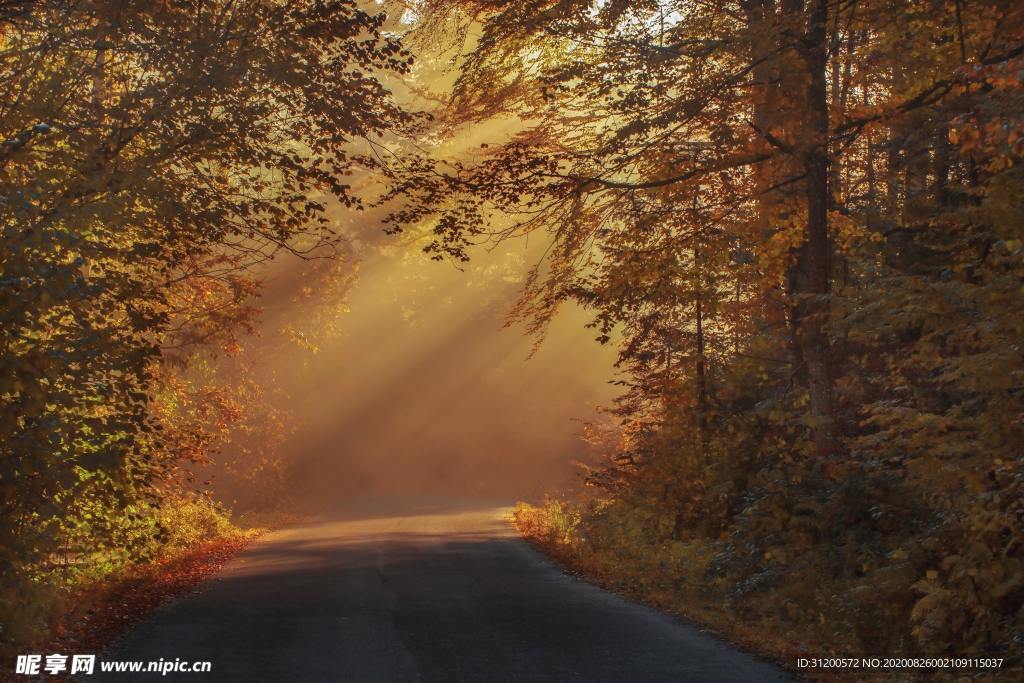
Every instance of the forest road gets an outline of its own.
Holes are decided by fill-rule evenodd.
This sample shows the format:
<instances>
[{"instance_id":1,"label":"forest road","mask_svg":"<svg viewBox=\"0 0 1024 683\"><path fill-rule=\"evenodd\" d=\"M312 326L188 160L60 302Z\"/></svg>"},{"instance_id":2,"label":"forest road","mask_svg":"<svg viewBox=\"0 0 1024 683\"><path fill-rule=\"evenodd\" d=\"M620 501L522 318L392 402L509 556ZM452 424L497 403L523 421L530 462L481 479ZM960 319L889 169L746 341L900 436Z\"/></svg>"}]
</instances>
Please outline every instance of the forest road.
<instances>
[{"instance_id":1,"label":"forest road","mask_svg":"<svg viewBox=\"0 0 1024 683\"><path fill-rule=\"evenodd\" d=\"M89 681L167 680L272 682L383 681L588 681L725 681L762 682L791 680L786 673L684 623L568 576L517 536L507 523L508 508L480 502L431 499L378 498L351 502L339 510L302 525L269 534L241 554L193 594L164 605L101 656ZM114 660L162 660L211 661L210 673L101 673L99 662Z\"/></svg>"}]
</instances>

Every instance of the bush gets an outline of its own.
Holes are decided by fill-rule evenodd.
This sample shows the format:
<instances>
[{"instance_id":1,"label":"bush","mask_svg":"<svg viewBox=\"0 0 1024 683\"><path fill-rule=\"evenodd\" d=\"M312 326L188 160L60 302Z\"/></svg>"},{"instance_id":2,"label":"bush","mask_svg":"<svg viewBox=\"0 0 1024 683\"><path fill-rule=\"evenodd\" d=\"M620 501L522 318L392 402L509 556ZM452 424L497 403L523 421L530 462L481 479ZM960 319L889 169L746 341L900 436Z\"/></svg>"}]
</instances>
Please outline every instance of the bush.
<instances>
[{"instance_id":1,"label":"bush","mask_svg":"<svg viewBox=\"0 0 1024 683\"><path fill-rule=\"evenodd\" d=\"M224 509L205 497L195 496L167 500L160 510L158 520L164 534L163 543L165 548L171 551L188 550L211 540L244 536L245 532L233 523Z\"/></svg>"},{"instance_id":2,"label":"bush","mask_svg":"<svg viewBox=\"0 0 1024 683\"><path fill-rule=\"evenodd\" d=\"M542 506L537 507L521 502L516 505L512 513L512 520L518 530L526 536L548 544L556 544L566 546L573 546L577 540L576 531L580 522L580 513L570 503L552 498L546 498Z\"/></svg>"}]
</instances>

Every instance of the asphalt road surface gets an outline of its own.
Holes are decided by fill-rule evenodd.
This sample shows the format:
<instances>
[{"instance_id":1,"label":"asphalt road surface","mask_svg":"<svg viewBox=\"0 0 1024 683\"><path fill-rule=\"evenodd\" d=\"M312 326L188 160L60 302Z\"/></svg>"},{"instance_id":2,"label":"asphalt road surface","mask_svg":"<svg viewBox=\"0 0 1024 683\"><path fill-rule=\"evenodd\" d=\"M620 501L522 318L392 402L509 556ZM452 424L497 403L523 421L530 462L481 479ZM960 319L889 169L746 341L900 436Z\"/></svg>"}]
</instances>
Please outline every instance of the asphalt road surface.
<instances>
[{"instance_id":1,"label":"asphalt road surface","mask_svg":"<svg viewBox=\"0 0 1024 683\"><path fill-rule=\"evenodd\" d=\"M362 501L308 524L270 534L235 558L219 575L203 584L195 594L165 605L99 659L210 661L211 673L100 674L82 678L91 681L165 680L273 682L370 681L736 681L753 682L789 680L782 671L686 624L565 575L541 554L516 537L505 520L508 509L480 503L391 499Z\"/></svg>"}]
</instances>

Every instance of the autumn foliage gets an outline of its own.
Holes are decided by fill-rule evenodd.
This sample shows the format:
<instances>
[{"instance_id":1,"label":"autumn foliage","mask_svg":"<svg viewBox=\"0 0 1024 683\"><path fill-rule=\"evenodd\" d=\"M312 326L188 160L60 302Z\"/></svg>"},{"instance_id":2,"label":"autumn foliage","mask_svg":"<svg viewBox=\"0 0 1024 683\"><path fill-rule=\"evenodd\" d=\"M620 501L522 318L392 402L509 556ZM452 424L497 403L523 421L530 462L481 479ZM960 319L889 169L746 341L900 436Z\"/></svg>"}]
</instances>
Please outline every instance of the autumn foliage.
<instances>
[{"instance_id":1,"label":"autumn foliage","mask_svg":"<svg viewBox=\"0 0 1024 683\"><path fill-rule=\"evenodd\" d=\"M148 558L168 537L158 509L167 496L178 496L217 443L218 433L245 424L238 407L252 405L255 388L235 379L217 383L203 367L212 355L232 354L254 315L255 266L283 252L329 254L338 240L324 215L326 203L359 204L344 180L351 170L350 142L406 126L413 118L397 107L376 74L406 72L412 57L382 31L384 15L366 13L352 0L278 2L17 1L0 3L0 483L1 644L32 634L44 618L54 585L80 568ZM244 478L264 463L234 463Z\"/></svg>"},{"instance_id":2,"label":"autumn foliage","mask_svg":"<svg viewBox=\"0 0 1024 683\"><path fill-rule=\"evenodd\" d=\"M523 130L480 150L478 162L410 162L401 192L418 200L393 212L393 225L427 224L436 235L430 253L462 260L478 241L529 234L550 239L548 258L537 266L517 313L540 333L562 303L575 302L591 310L598 341L618 345L623 395L613 410L621 429L605 439L608 463L589 474L587 496L519 512L522 528L606 583L695 615L718 614L727 632L741 622L790 637L762 639L762 647L844 655L956 653L1007 656L1014 667L1024 629L1024 548L1021 453L1024 436L1024 232L1019 201L1024 188L1024 7L1011 1L738 0L733 2L530 1L505 4L430 2L435 24L473 26L448 119L453 130L495 117L520 117Z\"/></svg>"},{"instance_id":3,"label":"autumn foliage","mask_svg":"<svg viewBox=\"0 0 1024 683\"><path fill-rule=\"evenodd\" d=\"M461 262L483 242L529 236L547 244L513 315L539 337L565 303L590 311L593 336L617 349L621 396L592 434L608 458L589 472L584 496L518 510L520 528L606 584L706 620L778 654L997 655L1019 669L1024 627L1024 211L1024 5L1014 0L426 0L382 4L402 17L403 38L356 0L193 2L0 1L0 513L1 611L6 645L45 622L55 585L86 566L120 566L234 531L220 508L184 492L225 442L239 446L219 472L262 501L278 498L286 476L273 453L290 423L238 356L240 334L252 327L260 285L253 268L279 254L336 255L340 248L325 207L363 205L349 183L356 168L377 182L373 195L389 232L424 230L431 258ZM446 51L457 78L428 135L414 125L424 119L396 105L381 78L413 77L410 45ZM497 119L514 131L455 159L430 146ZM314 352L317 343L297 325L284 334Z\"/></svg>"}]
</instances>

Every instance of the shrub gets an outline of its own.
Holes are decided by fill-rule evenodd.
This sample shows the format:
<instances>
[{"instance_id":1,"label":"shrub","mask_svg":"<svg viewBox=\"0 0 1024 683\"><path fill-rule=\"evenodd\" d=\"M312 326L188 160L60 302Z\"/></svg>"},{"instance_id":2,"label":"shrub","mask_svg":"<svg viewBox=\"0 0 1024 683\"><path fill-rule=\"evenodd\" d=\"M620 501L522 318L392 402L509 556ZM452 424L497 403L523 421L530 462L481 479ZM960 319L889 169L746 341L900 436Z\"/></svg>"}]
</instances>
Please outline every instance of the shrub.
<instances>
[{"instance_id":1,"label":"shrub","mask_svg":"<svg viewBox=\"0 0 1024 683\"><path fill-rule=\"evenodd\" d=\"M245 532L233 523L224 509L207 498L198 496L169 499L159 511L159 523L164 533L164 546L171 551L188 550L210 540L243 536Z\"/></svg>"}]
</instances>

